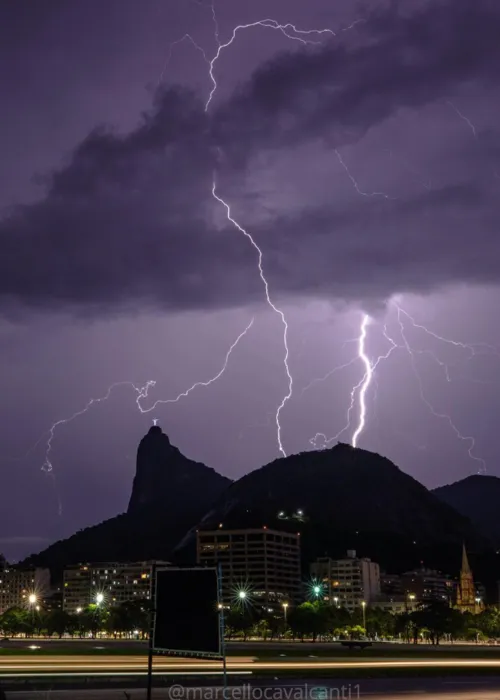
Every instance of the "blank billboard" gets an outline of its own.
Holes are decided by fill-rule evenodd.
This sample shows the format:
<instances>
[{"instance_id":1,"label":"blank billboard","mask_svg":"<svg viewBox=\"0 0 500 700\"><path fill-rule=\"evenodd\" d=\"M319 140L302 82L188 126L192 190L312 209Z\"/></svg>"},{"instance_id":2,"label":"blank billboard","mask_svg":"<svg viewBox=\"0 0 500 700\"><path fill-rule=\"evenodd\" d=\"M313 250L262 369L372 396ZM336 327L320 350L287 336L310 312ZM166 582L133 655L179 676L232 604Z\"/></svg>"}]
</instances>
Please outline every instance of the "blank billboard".
<instances>
[{"instance_id":1,"label":"blank billboard","mask_svg":"<svg viewBox=\"0 0 500 700\"><path fill-rule=\"evenodd\" d=\"M221 655L220 622L218 604L218 583L217 570L213 568L186 568L167 568L156 571L155 619L153 639L154 649L158 651L184 652L189 655L204 654Z\"/></svg>"}]
</instances>

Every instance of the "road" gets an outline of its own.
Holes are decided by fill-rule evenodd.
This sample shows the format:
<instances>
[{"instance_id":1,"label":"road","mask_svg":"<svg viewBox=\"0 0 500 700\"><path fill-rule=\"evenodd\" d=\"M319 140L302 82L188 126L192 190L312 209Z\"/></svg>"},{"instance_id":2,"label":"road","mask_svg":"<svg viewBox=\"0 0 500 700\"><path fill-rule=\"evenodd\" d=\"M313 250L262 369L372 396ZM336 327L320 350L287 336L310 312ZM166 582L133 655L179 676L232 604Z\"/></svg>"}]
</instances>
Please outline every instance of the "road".
<instances>
[{"instance_id":1,"label":"road","mask_svg":"<svg viewBox=\"0 0 500 700\"><path fill-rule=\"evenodd\" d=\"M417 659L405 657L398 658L370 657L363 659L358 656L333 660L327 657L319 657L312 659L265 660L252 657L227 657L227 669L229 674L248 675L257 675L261 672L285 673L306 671L311 672L352 670L389 669L406 669L413 671L425 668L442 669L497 669L500 675L500 658L438 658L430 656ZM0 678L18 678L36 674L60 677L69 675L76 677L111 677L141 675L146 672L147 658L143 655L111 655L95 656L50 654L46 656L8 655L0 656ZM184 659L173 657L154 657L154 672L161 675L180 676L188 674L193 677L198 676L222 675L222 665L220 661L196 659Z\"/></svg>"},{"instance_id":2,"label":"road","mask_svg":"<svg viewBox=\"0 0 500 700\"><path fill-rule=\"evenodd\" d=\"M414 697L424 700L500 700L500 681L496 679L488 680L478 680L418 679L404 680L374 679L363 681L358 685L351 680L318 680L294 681L293 685L280 683L275 681L275 685L229 686L224 693L221 686L209 686L198 688L177 686L153 689L153 700L363 700L410 700ZM5 693L8 700L146 700L146 690L133 687L129 689L83 690L12 691Z\"/></svg>"}]
</instances>

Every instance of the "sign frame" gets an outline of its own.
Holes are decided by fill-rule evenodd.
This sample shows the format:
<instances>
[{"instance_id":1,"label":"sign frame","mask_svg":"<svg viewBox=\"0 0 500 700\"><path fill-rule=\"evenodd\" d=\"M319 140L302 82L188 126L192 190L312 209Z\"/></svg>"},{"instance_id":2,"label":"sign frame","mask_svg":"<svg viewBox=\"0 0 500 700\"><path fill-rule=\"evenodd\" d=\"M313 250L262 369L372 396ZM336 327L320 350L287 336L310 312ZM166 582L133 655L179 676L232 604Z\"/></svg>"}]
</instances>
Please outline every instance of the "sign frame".
<instances>
[{"instance_id":1,"label":"sign frame","mask_svg":"<svg viewBox=\"0 0 500 700\"><path fill-rule=\"evenodd\" d=\"M152 653L162 655L180 656L191 658L204 658L216 660L225 660L224 625L224 613L221 594L221 582L220 567L203 567L160 566L155 567L154 576L151 581L151 594L150 598L153 606L153 618L151 627L152 649ZM158 589L158 574L166 572L177 572L175 571L214 572L216 581L217 593L216 604L219 618L218 631L218 652L174 649L169 649L155 646L155 642L157 615L156 597Z\"/></svg>"}]
</instances>

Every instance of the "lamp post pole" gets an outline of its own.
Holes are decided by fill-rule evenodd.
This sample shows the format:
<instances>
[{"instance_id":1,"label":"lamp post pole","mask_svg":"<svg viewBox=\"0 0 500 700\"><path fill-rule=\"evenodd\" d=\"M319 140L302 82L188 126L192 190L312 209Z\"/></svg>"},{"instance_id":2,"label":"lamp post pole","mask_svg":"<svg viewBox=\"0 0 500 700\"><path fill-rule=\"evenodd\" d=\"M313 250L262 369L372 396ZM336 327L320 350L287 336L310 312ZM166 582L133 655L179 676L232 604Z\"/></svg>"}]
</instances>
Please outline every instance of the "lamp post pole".
<instances>
[{"instance_id":1,"label":"lamp post pole","mask_svg":"<svg viewBox=\"0 0 500 700\"><path fill-rule=\"evenodd\" d=\"M284 615L284 619L285 633L287 629L287 614L288 602L283 602L282 607L283 605Z\"/></svg>"},{"instance_id":2,"label":"lamp post pole","mask_svg":"<svg viewBox=\"0 0 500 700\"><path fill-rule=\"evenodd\" d=\"M152 696L153 661L154 641L154 628L156 608L156 562L153 562L151 568L150 604L150 624L148 646L147 686L147 700L151 700Z\"/></svg>"}]
</instances>

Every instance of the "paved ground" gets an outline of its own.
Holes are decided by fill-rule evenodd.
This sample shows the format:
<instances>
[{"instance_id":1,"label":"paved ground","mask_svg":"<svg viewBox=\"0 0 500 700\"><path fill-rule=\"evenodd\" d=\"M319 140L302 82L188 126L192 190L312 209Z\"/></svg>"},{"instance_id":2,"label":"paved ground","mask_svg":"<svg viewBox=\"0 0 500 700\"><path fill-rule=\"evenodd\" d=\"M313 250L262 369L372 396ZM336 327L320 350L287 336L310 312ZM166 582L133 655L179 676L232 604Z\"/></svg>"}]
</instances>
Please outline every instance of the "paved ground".
<instances>
[{"instance_id":1,"label":"paved ground","mask_svg":"<svg viewBox=\"0 0 500 700\"><path fill-rule=\"evenodd\" d=\"M500 657L476 658L472 655L467 658L449 658L430 654L426 657L414 658L363 657L357 654L347 658L332 659L328 657L276 659L258 659L254 657L228 657L227 662L228 673L257 675L262 672L270 673L289 672L299 673L303 671L313 672L325 670L338 672L344 669L366 671L374 669L407 669L417 673L420 669L434 669L461 670L466 668L475 670L488 669L497 669L500 675ZM58 677L66 675L91 677L143 675L146 670L147 657L130 655L104 655L92 656L51 654L43 656L10 655L0 656L0 678L24 677L35 674L48 674ZM154 669L156 673L171 676L188 675L220 675L222 671L222 662L202 659L186 659L162 656L154 658Z\"/></svg>"},{"instance_id":2,"label":"paved ground","mask_svg":"<svg viewBox=\"0 0 500 700\"><path fill-rule=\"evenodd\" d=\"M7 641L0 640L0 658L3 651L8 653L12 650L27 651L32 647L37 647L42 651L75 653L116 652L130 653L139 655L147 653L147 642L133 640L61 639L53 639L11 639ZM250 642L228 642L227 647L228 655L246 655L257 656L261 653L269 656L291 655L327 654L344 655L349 652L339 642L323 643L282 641L274 642L248 641ZM455 654L488 655L500 655L500 645L478 644L441 644L436 647L426 644L417 645L387 642L379 642L362 652L366 655L375 655L380 651L389 655Z\"/></svg>"},{"instance_id":3,"label":"paved ground","mask_svg":"<svg viewBox=\"0 0 500 700\"><path fill-rule=\"evenodd\" d=\"M408 700L415 696L426 700L500 700L500 681L496 679L487 680L411 679L390 680L386 679L360 681L359 685L350 680L324 680L320 678L314 681L298 682L287 684L263 685L228 687L224 693L222 687L184 688L177 686L153 689L153 700L345 700L361 700L365 698L372 700ZM128 690L63 690L8 692L5 697L9 700L146 700L146 690L132 688Z\"/></svg>"}]
</instances>

